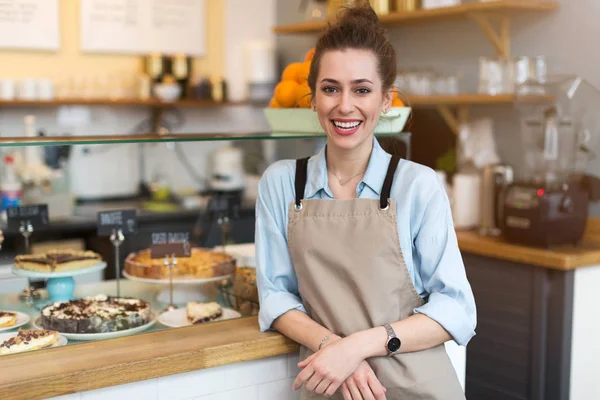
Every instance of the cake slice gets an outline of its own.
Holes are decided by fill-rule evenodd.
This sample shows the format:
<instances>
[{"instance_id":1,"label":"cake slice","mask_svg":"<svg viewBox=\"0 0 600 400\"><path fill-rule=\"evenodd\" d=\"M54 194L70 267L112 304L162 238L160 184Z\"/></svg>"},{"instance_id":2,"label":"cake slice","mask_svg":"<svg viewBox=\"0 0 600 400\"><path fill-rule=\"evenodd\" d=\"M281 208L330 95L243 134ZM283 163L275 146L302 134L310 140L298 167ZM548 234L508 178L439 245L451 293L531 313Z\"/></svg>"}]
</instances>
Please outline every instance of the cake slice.
<instances>
[{"instance_id":1,"label":"cake slice","mask_svg":"<svg viewBox=\"0 0 600 400\"><path fill-rule=\"evenodd\" d=\"M51 346L57 342L59 337L57 331L41 330L19 330L18 334L0 344L0 355L19 353L44 348Z\"/></svg>"},{"instance_id":2,"label":"cake slice","mask_svg":"<svg viewBox=\"0 0 600 400\"><path fill-rule=\"evenodd\" d=\"M95 265L102 260L100 255L91 251L53 250L46 253L31 255L20 255L15 258L15 263L18 268L39 272L61 272L86 268Z\"/></svg>"},{"instance_id":3,"label":"cake slice","mask_svg":"<svg viewBox=\"0 0 600 400\"><path fill-rule=\"evenodd\" d=\"M223 312L222 308L219 304L215 302L203 303L192 302L188 302L187 305L186 310L188 322L192 324L199 324L209 322L214 320L222 316Z\"/></svg>"},{"instance_id":4,"label":"cake slice","mask_svg":"<svg viewBox=\"0 0 600 400\"><path fill-rule=\"evenodd\" d=\"M16 324L17 314L12 312L10 312L0 311L0 328L4 328L13 326Z\"/></svg>"}]
</instances>

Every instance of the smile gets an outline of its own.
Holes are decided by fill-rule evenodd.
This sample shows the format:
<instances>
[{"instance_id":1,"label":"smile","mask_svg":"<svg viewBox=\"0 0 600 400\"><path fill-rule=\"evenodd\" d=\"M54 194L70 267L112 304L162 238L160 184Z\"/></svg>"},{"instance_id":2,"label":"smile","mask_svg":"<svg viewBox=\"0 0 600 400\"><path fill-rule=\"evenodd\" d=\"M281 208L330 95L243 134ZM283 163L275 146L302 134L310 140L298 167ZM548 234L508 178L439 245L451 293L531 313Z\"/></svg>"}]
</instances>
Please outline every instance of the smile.
<instances>
[{"instance_id":1,"label":"smile","mask_svg":"<svg viewBox=\"0 0 600 400\"><path fill-rule=\"evenodd\" d=\"M339 133L352 133L356 131L358 127L362 124L362 121L358 120L350 121L345 121L331 120L335 127L335 130Z\"/></svg>"}]
</instances>

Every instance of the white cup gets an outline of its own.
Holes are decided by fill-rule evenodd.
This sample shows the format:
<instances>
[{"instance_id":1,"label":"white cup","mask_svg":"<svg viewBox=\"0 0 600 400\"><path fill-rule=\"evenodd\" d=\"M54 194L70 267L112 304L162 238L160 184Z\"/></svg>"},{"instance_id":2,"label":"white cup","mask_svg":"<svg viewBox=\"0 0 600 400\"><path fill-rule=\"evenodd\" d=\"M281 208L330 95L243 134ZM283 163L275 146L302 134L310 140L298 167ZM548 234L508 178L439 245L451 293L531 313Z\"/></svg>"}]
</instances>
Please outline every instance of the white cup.
<instances>
[{"instance_id":1,"label":"white cup","mask_svg":"<svg viewBox=\"0 0 600 400\"><path fill-rule=\"evenodd\" d=\"M14 99L15 97L15 84L13 80L9 79L3 79L5 80L0 80L0 100L9 101Z\"/></svg>"},{"instance_id":2,"label":"white cup","mask_svg":"<svg viewBox=\"0 0 600 400\"><path fill-rule=\"evenodd\" d=\"M18 82L17 89L17 97L22 100L37 100L37 85L36 80L32 79L25 79Z\"/></svg>"},{"instance_id":3,"label":"white cup","mask_svg":"<svg viewBox=\"0 0 600 400\"><path fill-rule=\"evenodd\" d=\"M38 79L37 82L37 98L40 100L50 100L54 99L54 86L53 82L49 79Z\"/></svg>"}]
</instances>

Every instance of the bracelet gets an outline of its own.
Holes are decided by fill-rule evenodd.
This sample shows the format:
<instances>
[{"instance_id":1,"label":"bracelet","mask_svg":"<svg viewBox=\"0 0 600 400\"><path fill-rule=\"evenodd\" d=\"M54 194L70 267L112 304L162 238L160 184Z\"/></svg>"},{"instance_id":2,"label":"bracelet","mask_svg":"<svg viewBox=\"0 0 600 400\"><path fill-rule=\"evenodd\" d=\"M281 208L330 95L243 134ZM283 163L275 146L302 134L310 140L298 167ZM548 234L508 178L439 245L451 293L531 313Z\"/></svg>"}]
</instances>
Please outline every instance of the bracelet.
<instances>
[{"instance_id":1,"label":"bracelet","mask_svg":"<svg viewBox=\"0 0 600 400\"><path fill-rule=\"evenodd\" d=\"M318 347L318 350L322 350L321 349L324 343L326 343L329 338L329 337L327 334L321 341Z\"/></svg>"}]
</instances>

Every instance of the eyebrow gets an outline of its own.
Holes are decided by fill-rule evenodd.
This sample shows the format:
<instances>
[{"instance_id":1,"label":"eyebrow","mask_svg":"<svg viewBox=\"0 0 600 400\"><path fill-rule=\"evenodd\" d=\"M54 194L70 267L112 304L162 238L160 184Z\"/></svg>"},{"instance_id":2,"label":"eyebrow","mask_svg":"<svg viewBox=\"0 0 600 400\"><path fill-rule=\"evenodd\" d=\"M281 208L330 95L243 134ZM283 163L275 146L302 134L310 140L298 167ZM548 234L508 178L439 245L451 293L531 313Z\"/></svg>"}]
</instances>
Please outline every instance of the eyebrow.
<instances>
[{"instance_id":1,"label":"eyebrow","mask_svg":"<svg viewBox=\"0 0 600 400\"><path fill-rule=\"evenodd\" d=\"M367 79L363 79L365 78L361 79L358 79L351 81L351 83L356 84L365 83L369 83L373 84L373 82ZM321 80L321 83L326 82L330 83L339 84L339 83L337 80L329 78L325 78Z\"/></svg>"}]
</instances>

